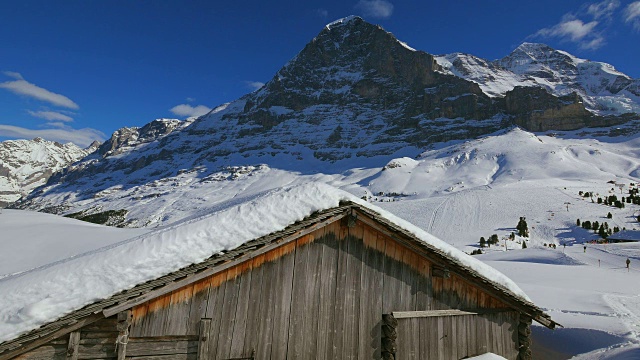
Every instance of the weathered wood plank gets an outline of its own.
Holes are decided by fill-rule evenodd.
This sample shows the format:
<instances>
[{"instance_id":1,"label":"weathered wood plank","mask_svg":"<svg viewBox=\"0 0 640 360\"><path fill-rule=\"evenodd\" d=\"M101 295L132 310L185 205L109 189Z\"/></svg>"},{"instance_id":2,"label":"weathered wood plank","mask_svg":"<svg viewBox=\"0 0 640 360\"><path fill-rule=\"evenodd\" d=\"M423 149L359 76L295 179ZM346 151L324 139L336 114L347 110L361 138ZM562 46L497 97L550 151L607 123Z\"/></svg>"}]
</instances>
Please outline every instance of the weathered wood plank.
<instances>
[{"instance_id":1,"label":"weathered wood plank","mask_svg":"<svg viewBox=\"0 0 640 360\"><path fill-rule=\"evenodd\" d=\"M330 224L326 227L324 236L316 241L317 244L321 244L322 256L321 254L320 275L319 304L317 320L317 348L318 350L317 359L322 360L333 359L334 320L334 309L336 282L338 262L338 245L337 234L339 229L336 223Z\"/></svg>"},{"instance_id":2,"label":"weathered wood plank","mask_svg":"<svg viewBox=\"0 0 640 360\"><path fill-rule=\"evenodd\" d=\"M380 339L382 338L381 329L383 285L382 278L383 256L382 252L378 251L378 242L383 240L378 238L378 232L368 226L364 226L363 241L364 248L363 251L361 275L361 290L358 295L360 298L360 311L358 325L359 336L358 351L359 357L363 359L381 359Z\"/></svg>"},{"instance_id":3,"label":"weathered wood plank","mask_svg":"<svg viewBox=\"0 0 640 360\"><path fill-rule=\"evenodd\" d=\"M252 295L251 288L252 283L253 269L243 273L238 295L235 319L235 324L233 328L233 332L231 344L230 356L231 358L244 357L247 353L245 350L245 339L247 324L249 300ZM248 266L253 267L250 263Z\"/></svg>"},{"instance_id":4,"label":"weathered wood plank","mask_svg":"<svg viewBox=\"0 0 640 360\"><path fill-rule=\"evenodd\" d=\"M345 290L345 305L343 317L345 322L344 341L344 359L359 359L359 325L358 316L360 312L360 300L363 295L361 280L362 266L362 257L364 250L364 245L362 239L364 235L364 227L362 222L356 222L354 226L348 228L346 268L347 274Z\"/></svg>"},{"instance_id":5,"label":"weathered wood plank","mask_svg":"<svg viewBox=\"0 0 640 360\"><path fill-rule=\"evenodd\" d=\"M258 326L258 345L256 351L256 358L261 359L271 359L273 323L275 302L275 296L276 296L274 287L278 273L278 269L276 264L272 262L267 262L262 266L263 270L263 285L261 295L260 318L260 322Z\"/></svg>"},{"instance_id":6,"label":"weathered wood plank","mask_svg":"<svg viewBox=\"0 0 640 360\"><path fill-rule=\"evenodd\" d=\"M173 355L178 354L186 354L190 353L197 354L199 347L199 342L196 340L156 341L148 341L130 341L127 346L127 358L139 356Z\"/></svg>"},{"instance_id":7,"label":"weathered wood plank","mask_svg":"<svg viewBox=\"0 0 640 360\"><path fill-rule=\"evenodd\" d=\"M336 276L336 291L333 324L334 328L333 337L333 353L329 358L334 359L343 358L346 351L344 342L345 338L345 320L344 315L346 298L347 284L347 260L348 256L347 249L348 249L346 237L348 233L348 229L346 225L340 224L338 243L338 260Z\"/></svg>"},{"instance_id":8,"label":"weathered wood plank","mask_svg":"<svg viewBox=\"0 0 640 360\"><path fill-rule=\"evenodd\" d=\"M201 281L193 284L192 287L192 298L190 304L189 315L187 323L187 328L185 334L191 335L195 335L199 334L200 320L206 317L207 306L209 297L210 288L207 281Z\"/></svg>"},{"instance_id":9,"label":"weathered wood plank","mask_svg":"<svg viewBox=\"0 0 640 360\"><path fill-rule=\"evenodd\" d=\"M436 317L437 329L437 334L436 332L437 342L438 355L437 359L442 360L450 359L448 352L445 346L445 328L444 323L446 319L445 317Z\"/></svg>"},{"instance_id":10,"label":"weathered wood plank","mask_svg":"<svg viewBox=\"0 0 640 360\"><path fill-rule=\"evenodd\" d=\"M147 317L149 303L147 302L136 306L136 307L132 308L133 313L134 317L130 330L130 335L134 337L141 337L147 335L144 333L146 324L146 315ZM115 328L115 324L114 324L112 328Z\"/></svg>"},{"instance_id":11,"label":"weathered wood plank","mask_svg":"<svg viewBox=\"0 0 640 360\"><path fill-rule=\"evenodd\" d=\"M206 318L211 319L210 324L211 329L210 334L211 338L209 342L209 353L211 357L215 357L217 353L218 339L220 332L221 321L223 304L224 304L224 284L226 281L226 273L221 273L213 276L210 281L211 290L210 290L208 303L207 305Z\"/></svg>"},{"instance_id":12,"label":"weathered wood plank","mask_svg":"<svg viewBox=\"0 0 640 360\"><path fill-rule=\"evenodd\" d=\"M109 358L116 359L117 355L115 345L113 342L108 344L80 344L78 348L78 360L87 359L102 359Z\"/></svg>"},{"instance_id":13,"label":"weathered wood plank","mask_svg":"<svg viewBox=\"0 0 640 360\"><path fill-rule=\"evenodd\" d=\"M81 328L82 333L94 332L106 332L115 331L117 323L117 318L114 316L110 318L104 318Z\"/></svg>"},{"instance_id":14,"label":"weathered wood plank","mask_svg":"<svg viewBox=\"0 0 640 360\"><path fill-rule=\"evenodd\" d=\"M309 257L309 246L297 245L293 263L291 263L293 276L291 294L291 304L289 320L288 339L289 346L285 355L279 358L292 358L290 359L302 358L304 343L304 320L310 316L306 311L305 295L308 277L307 270L307 264ZM298 243L303 243L299 238Z\"/></svg>"},{"instance_id":15,"label":"weathered wood plank","mask_svg":"<svg viewBox=\"0 0 640 360\"><path fill-rule=\"evenodd\" d=\"M467 337L466 329L468 325L468 319L473 316L461 316L459 317L455 317L454 320L456 325L456 329L454 345L457 347L457 358L463 358L469 356L468 350L468 345L469 340Z\"/></svg>"},{"instance_id":16,"label":"weathered wood plank","mask_svg":"<svg viewBox=\"0 0 640 360\"><path fill-rule=\"evenodd\" d=\"M396 311L392 312L393 316L398 319L405 318L414 318L429 317L452 316L475 315L478 313L466 311L454 309L449 309L447 310L439 310L417 311Z\"/></svg>"},{"instance_id":17,"label":"weathered wood plank","mask_svg":"<svg viewBox=\"0 0 640 360\"><path fill-rule=\"evenodd\" d=\"M217 354L216 358L221 359L226 359L230 358L231 346L233 338L233 330L235 326L237 310L238 296L241 282L243 281L243 276L240 276L243 269L238 266L228 270L226 273L227 276L226 281L219 289L223 289L223 295L224 299L222 305L222 311L219 324L219 330L217 350Z\"/></svg>"},{"instance_id":18,"label":"weathered wood plank","mask_svg":"<svg viewBox=\"0 0 640 360\"><path fill-rule=\"evenodd\" d=\"M190 285L178 290L173 291L170 296L170 315L165 318L163 335L179 335L186 334L190 317L189 313L190 313L193 294L193 285ZM169 296L168 294L164 296Z\"/></svg>"},{"instance_id":19,"label":"weathered wood plank","mask_svg":"<svg viewBox=\"0 0 640 360\"><path fill-rule=\"evenodd\" d=\"M78 348L80 340L80 331L75 331L70 333L67 350L67 354L66 358L69 360L77 360L78 358Z\"/></svg>"},{"instance_id":20,"label":"weathered wood plank","mask_svg":"<svg viewBox=\"0 0 640 360\"><path fill-rule=\"evenodd\" d=\"M116 328L118 331L118 336L116 342L116 351L118 360L125 360L127 349L129 334L129 328L131 323L133 319L132 310L126 310L117 314L117 321Z\"/></svg>"},{"instance_id":21,"label":"weathered wood plank","mask_svg":"<svg viewBox=\"0 0 640 360\"><path fill-rule=\"evenodd\" d=\"M248 303L245 336L243 349L250 352L258 348L258 342L259 338L256 334L259 328L261 316L260 308L263 296L262 291L272 291L269 289L263 289L263 267L261 266L264 262L264 256L265 255L252 259L251 282L250 287L251 291L251 295L248 299Z\"/></svg>"},{"instance_id":22,"label":"weathered wood plank","mask_svg":"<svg viewBox=\"0 0 640 360\"><path fill-rule=\"evenodd\" d=\"M399 282L401 278L401 272L402 270L399 262L395 259L398 255L402 256L398 244L391 240L387 240L385 243L385 248L383 280L383 313L390 313L396 310L408 310L398 308L401 302Z\"/></svg>"},{"instance_id":23,"label":"weathered wood plank","mask_svg":"<svg viewBox=\"0 0 640 360\"><path fill-rule=\"evenodd\" d=\"M199 336L197 352L197 360L206 360L210 358L210 354L209 350L210 348L209 343L214 340L211 335L211 319L205 318L200 320L199 332Z\"/></svg>"},{"instance_id":24,"label":"weathered wood plank","mask_svg":"<svg viewBox=\"0 0 640 360\"><path fill-rule=\"evenodd\" d=\"M131 357L126 358L129 360L196 360L197 358L197 354L193 353L189 353L191 354L181 354L163 355L153 356Z\"/></svg>"},{"instance_id":25,"label":"weathered wood plank","mask_svg":"<svg viewBox=\"0 0 640 360\"><path fill-rule=\"evenodd\" d=\"M294 282L294 269L298 264L298 255L299 249L296 242L292 242L285 247L285 255L280 258L277 263L277 267L274 269L276 278L274 288L275 291L273 303L273 321L271 359L285 359L287 356L288 345L292 345L288 342L290 335L291 312L295 303L300 301L301 298L292 297ZM301 238L308 238L307 234Z\"/></svg>"},{"instance_id":26,"label":"weathered wood plank","mask_svg":"<svg viewBox=\"0 0 640 360\"><path fill-rule=\"evenodd\" d=\"M87 342L87 341L107 339L112 340L113 344L118 335L118 331L104 332L86 332L81 331L81 338L80 343Z\"/></svg>"},{"instance_id":27,"label":"weathered wood plank","mask_svg":"<svg viewBox=\"0 0 640 360\"><path fill-rule=\"evenodd\" d=\"M39 347L28 352L11 359L20 360L52 360L50 359L59 360L63 360L67 358L67 345L51 345L47 344Z\"/></svg>"},{"instance_id":28,"label":"weathered wood plank","mask_svg":"<svg viewBox=\"0 0 640 360\"><path fill-rule=\"evenodd\" d=\"M303 322L304 341L302 357L310 359L317 357L318 350L317 347L317 318L319 310L320 276L322 257L322 251L323 245L315 242L316 239L322 238L325 232L325 228L321 228L310 234L309 245L302 245L309 249L307 264L307 281L304 298L308 315L306 317Z\"/></svg>"}]
</instances>

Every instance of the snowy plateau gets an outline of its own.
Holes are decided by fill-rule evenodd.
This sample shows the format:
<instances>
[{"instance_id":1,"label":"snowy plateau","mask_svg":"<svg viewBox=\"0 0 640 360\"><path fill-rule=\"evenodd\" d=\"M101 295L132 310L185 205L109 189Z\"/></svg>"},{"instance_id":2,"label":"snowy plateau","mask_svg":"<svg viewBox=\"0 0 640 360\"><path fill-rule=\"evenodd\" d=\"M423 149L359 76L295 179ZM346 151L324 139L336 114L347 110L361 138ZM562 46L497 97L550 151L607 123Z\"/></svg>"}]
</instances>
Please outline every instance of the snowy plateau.
<instances>
[{"instance_id":1,"label":"snowy plateau","mask_svg":"<svg viewBox=\"0 0 640 360\"><path fill-rule=\"evenodd\" d=\"M0 215L5 266L0 268L0 283L89 253L96 257L146 232L160 232L250 200L274 190L312 183L328 184L388 211L466 253L479 250L479 239L496 233L500 242L473 256L510 277L534 302L564 327L553 331L534 326L534 353L541 359L640 359L640 242L598 244L599 235L578 225L576 220L605 223L612 229L640 230L640 205L626 202L624 208L597 203L597 198L627 196L640 182L640 82L616 71L612 65L584 60L540 44L524 44L502 60L490 61L464 54L434 56L414 50L385 31L356 17L331 23L261 89L190 121L159 119L142 128L121 129L94 152L60 171ZM45 240L55 244L47 254L25 261L16 261L17 255L46 245ZM133 229L116 229L35 211L82 218L101 217L106 223ZM510 237L521 216L529 224L529 237ZM43 240L39 229L59 229Z\"/></svg>"}]
</instances>

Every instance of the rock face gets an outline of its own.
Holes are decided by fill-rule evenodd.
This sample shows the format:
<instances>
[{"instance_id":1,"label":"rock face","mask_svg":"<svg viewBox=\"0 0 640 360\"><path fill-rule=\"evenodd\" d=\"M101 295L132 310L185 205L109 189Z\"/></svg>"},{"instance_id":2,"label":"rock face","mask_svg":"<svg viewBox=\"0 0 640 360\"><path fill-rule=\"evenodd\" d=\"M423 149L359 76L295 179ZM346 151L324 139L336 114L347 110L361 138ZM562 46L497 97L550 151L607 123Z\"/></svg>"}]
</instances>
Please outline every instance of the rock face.
<instances>
[{"instance_id":1,"label":"rock face","mask_svg":"<svg viewBox=\"0 0 640 360\"><path fill-rule=\"evenodd\" d=\"M581 99L586 109L598 116L617 116L629 113L640 113L640 80L632 78L618 71L610 64L582 59L560 50L556 50L544 44L524 43L506 57L495 61L490 61L466 54L457 53L435 57L445 71L478 83L483 91L493 97L503 97L517 86L536 87L543 88L555 96L560 97L576 93Z\"/></svg>"},{"instance_id":2,"label":"rock face","mask_svg":"<svg viewBox=\"0 0 640 360\"><path fill-rule=\"evenodd\" d=\"M108 210L103 199L117 197L140 201L166 196L157 189L180 181L188 175L209 182L227 178L224 170L244 165L264 164L250 171L247 177L269 171L274 168L309 174L330 170L338 173L355 167L380 166L395 158L414 157L435 142L472 138L515 125L531 130L570 129L594 125L605 125L628 120L619 113L604 118L588 106L577 84L585 84L583 68L612 70L603 65L587 66L561 52L540 48L540 53L531 51L532 45L524 46L504 60L492 62L468 55L458 54L437 57L411 48L380 27L366 22L358 17L349 17L329 24L271 79L260 89L233 102L219 106L208 114L189 122L161 119L140 128L124 128L119 130L92 155L51 177L46 185L15 206L61 213L80 212L87 216ZM619 93L630 94L635 82L626 85L622 75L616 75ZM561 83L572 79L576 81L564 87ZM572 66L577 69L574 75L567 75ZM129 207L123 203L114 211Z\"/></svg>"},{"instance_id":3,"label":"rock face","mask_svg":"<svg viewBox=\"0 0 640 360\"><path fill-rule=\"evenodd\" d=\"M62 144L45 140L41 138L36 138L32 140L12 140L0 142L0 207L3 207L25 196L38 186L44 185L51 175L72 163L86 156L96 149L91 147L83 149L71 143Z\"/></svg>"},{"instance_id":4,"label":"rock face","mask_svg":"<svg viewBox=\"0 0 640 360\"><path fill-rule=\"evenodd\" d=\"M142 127L122 128L113 133L110 139L104 142L98 149L98 154L103 156L116 155L120 154L129 149L141 144L151 142L170 133L180 126L186 123L176 119L157 119Z\"/></svg>"}]
</instances>

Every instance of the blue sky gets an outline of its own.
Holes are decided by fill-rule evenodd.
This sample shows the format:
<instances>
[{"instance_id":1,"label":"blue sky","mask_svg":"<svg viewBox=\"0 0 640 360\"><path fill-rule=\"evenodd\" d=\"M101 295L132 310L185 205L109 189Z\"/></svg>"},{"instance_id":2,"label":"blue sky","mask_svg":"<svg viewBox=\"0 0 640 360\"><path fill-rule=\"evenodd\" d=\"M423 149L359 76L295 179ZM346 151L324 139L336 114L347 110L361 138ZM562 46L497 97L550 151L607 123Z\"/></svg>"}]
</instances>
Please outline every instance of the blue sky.
<instances>
[{"instance_id":1,"label":"blue sky","mask_svg":"<svg viewBox=\"0 0 640 360\"><path fill-rule=\"evenodd\" d=\"M11 0L0 2L0 105L0 140L41 137L62 142L72 141L83 147L94 140L103 140L122 126L141 126L156 118L186 118L242 96L267 81L332 20L354 14L380 25L414 48L434 54L463 52L489 59L502 58L523 42L541 42L583 58L611 63L619 70L635 78L640 77L640 1L611 0L590 2L566 0L511 1L494 0L424 1L374 0L320 1L150 1L60 1Z\"/></svg>"}]
</instances>

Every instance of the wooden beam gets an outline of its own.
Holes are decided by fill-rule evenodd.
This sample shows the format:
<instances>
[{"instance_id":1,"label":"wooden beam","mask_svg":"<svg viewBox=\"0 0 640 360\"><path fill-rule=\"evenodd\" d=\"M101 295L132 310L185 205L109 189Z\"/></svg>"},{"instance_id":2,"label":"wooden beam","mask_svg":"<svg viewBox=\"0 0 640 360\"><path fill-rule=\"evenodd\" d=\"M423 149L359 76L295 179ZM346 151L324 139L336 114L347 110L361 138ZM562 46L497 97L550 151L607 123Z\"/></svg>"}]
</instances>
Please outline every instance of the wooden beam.
<instances>
[{"instance_id":1,"label":"wooden beam","mask_svg":"<svg viewBox=\"0 0 640 360\"><path fill-rule=\"evenodd\" d=\"M16 349L10 350L6 353L0 354L0 360L9 360L36 348L46 343L83 327L94 322L104 318L103 313L96 313L88 316L72 324L64 326L60 329L42 337L32 341Z\"/></svg>"},{"instance_id":2,"label":"wooden beam","mask_svg":"<svg viewBox=\"0 0 640 360\"><path fill-rule=\"evenodd\" d=\"M67 354L66 359L69 360L78 360L78 350L80 339L80 331L74 331L70 333L70 334L67 351Z\"/></svg>"},{"instance_id":3,"label":"wooden beam","mask_svg":"<svg viewBox=\"0 0 640 360\"><path fill-rule=\"evenodd\" d=\"M209 359L209 342L211 337L210 332L211 319L207 318L203 318L200 322L199 336L197 358L198 360L202 360Z\"/></svg>"},{"instance_id":4,"label":"wooden beam","mask_svg":"<svg viewBox=\"0 0 640 360\"><path fill-rule=\"evenodd\" d=\"M451 316L472 315L478 315L478 313L454 309L448 310L442 310L420 311L395 311L391 314L397 319L412 318L435 317Z\"/></svg>"},{"instance_id":5,"label":"wooden beam","mask_svg":"<svg viewBox=\"0 0 640 360\"><path fill-rule=\"evenodd\" d=\"M118 314L117 319L118 321L116 326L119 333L116 342L116 351L118 360L125 360L126 356L126 348L128 343L129 337L129 327L132 321L133 316L131 310L123 311Z\"/></svg>"},{"instance_id":6,"label":"wooden beam","mask_svg":"<svg viewBox=\"0 0 640 360\"><path fill-rule=\"evenodd\" d=\"M277 240L262 248L248 253L235 259L218 266L196 273L190 275L180 280L168 284L162 287L103 310L104 317L109 317L122 311L143 303L147 301L166 294L197 281L205 278L232 267L238 264L252 259L267 252L282 246L293 240L310 233L331 223L341 219L350 213L346 210L345 212L331 217L323 221L306 228L300 230L284 238Z\"/></svg>"}]
</instances>

